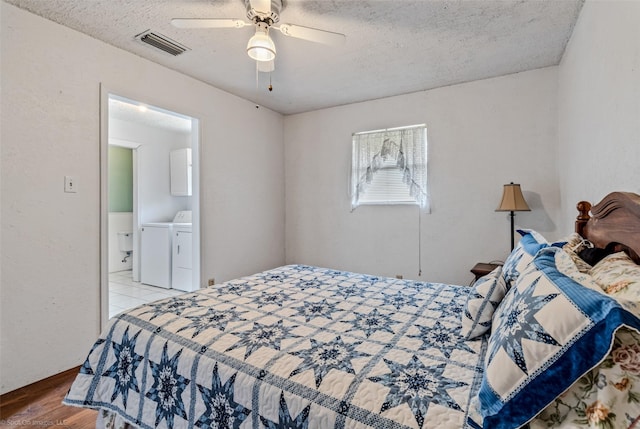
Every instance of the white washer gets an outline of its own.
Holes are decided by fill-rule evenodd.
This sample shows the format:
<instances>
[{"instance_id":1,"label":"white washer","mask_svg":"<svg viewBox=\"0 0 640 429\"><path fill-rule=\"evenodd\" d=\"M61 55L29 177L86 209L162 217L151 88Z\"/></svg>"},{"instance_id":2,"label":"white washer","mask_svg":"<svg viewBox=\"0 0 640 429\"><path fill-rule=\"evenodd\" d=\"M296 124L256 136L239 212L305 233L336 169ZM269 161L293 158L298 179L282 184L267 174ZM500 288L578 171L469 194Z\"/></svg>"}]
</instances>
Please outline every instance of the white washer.
<instances>
[{"instance_id":1,"label":"white washer","mask_svg":"<svg viewBox=\"0 0 640 429\"><path fill-rule=\"evenodd\" d=\"M173 222L152 222L143 224L141 229L140 270L140 279L142 283L165 288L171 288L172 244Z\"/></svg>"}]
</instances>

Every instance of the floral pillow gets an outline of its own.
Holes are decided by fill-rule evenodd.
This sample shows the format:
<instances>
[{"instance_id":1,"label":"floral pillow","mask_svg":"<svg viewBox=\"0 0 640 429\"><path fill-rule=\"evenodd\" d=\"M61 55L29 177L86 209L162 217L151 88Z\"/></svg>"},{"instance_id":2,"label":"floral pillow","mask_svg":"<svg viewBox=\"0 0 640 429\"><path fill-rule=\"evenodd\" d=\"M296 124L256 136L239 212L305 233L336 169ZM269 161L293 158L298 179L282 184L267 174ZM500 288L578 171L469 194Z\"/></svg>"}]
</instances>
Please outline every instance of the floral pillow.
<instances>
[{"instance_id":1,"label":"floral pillow","mask_svg":"<svg viewBox=\"0 0 640 429\"><path fill-rule=\"evenodd\" d=\"M592 243L575 232L573 232L562 240L566 242L566 243L563 247L564 250L570 250L576 253L578 253L585 248L589 248L594 247Z\"/></svg>"},{"instance_id":2,"label":"floral pillow","mask_svg":"<svg viewBox=\"0 0 640 429\"><path fill-rule=\"evenodd\" d=\"M566 243L563 247L563 250L571 257L579 271L582 273L587 273L593 267L586 262L579 256L579 252L587 248L592 248L593 244L578 234L574 232L565 239Z\"/></svg>"},{"instance_id":3,"label":"floral pillow","mask_svg":"<svg viewBox=\"0 0 640 429\"><path fill-rule=\"evenodd\" d=\"M640 302L640 268L625 252L619 252L607 256L595 265L595 266L588 272L606 293L626 300Z\"/></svg>"},{"instance_id":4,"label":"floral pillow","mask_svg":"<svg viewBox=\"0 0 640 429\"><path fill-rule=\"evenodd\" d=\"M608 355L616 330L624 325L640 329L640 318L628 311L615 300L598 290L586 288L560 271L556 264L556 253L563 252L559 247L549 246L539 250L533 260L519 276L514 286L506 295L493 317L492 332L488 343L483 376L477 397L478 411L482 421L471 420L470 426L497 429L507 429L522 426L531 420L581 377L595 367Z\"/></svg>"},{"instance_id":5,"label":"floral pillow","mask_svg":"<svg viewBox=\"0 0 640 429\"><path fill-rule=\"evenodd\" d=\"M502 273L502 267L500 265L487 275L482 277L475 282L472 289L469 294L462 317L462 326L461 335L466 339L474 339L479 337L491 329L493 313L504 297L506 293L506 285Z\"/></svg>"},{"instance_id":6,"label":"floral pillow","mask_svg":"<svg viewBox=\"0 0 640 429\"><path fill-rule=\"evenodd\" d=\"M579 379L571 388L559 396L530 423L530 429L540 429L575 426L617 429L631 428L640 415L640 333L628 328L621 328L616 333L612 351L602 363Z\"/></svg>"},{"instance_id":7,"label":"floral pillow","mask_svg":"<svg viewBox=\"0 0 640 429\"><path fill-rule=\"evenodd\" d=\"M581 273L588 273L592 266L581 258L576 252L568 249L567 250L566 246L562 249L570 256L577 268Z\"/></svg>"},{"instance_id":8,"label":"floral pillow","mask_svg":"<svg viewBox=\"0 0 640 429\"><path fill-rule=\"evenodd\" d=\"M555 263L559 272L570 278L583 286L597 291L603 293L602 289L598 283L586 272L582 272L578 267L571 255L573 252L564 250L564 246L562 252L556 252L555 257Z\"/></svg>"}]
</instances>

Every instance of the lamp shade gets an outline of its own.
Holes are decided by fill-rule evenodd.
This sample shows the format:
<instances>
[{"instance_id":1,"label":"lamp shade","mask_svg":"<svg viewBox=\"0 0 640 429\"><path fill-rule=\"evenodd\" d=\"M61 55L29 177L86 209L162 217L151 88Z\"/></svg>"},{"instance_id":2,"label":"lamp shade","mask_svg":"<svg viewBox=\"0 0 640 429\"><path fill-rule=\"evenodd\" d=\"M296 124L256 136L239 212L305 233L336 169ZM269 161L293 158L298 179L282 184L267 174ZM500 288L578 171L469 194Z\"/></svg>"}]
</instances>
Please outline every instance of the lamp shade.
<instances>
[{"instance_id":1,"label":"lamp shade","mask_svg":"<svg viewBox=\"0 0 640 429\"><path fill-rule=\"evenodd\" d=\"M276 55L276 49L273 40L269 37L267 28L259 26L256 29L256 33L252 36L247 45L247 52L250 57L256 61L265 62L272 61Z\"/></svg>"},{"instance_id":2,"label":"lamp shade","mask_svg":"<svg viewBox=\"0 0 640 429\"><path fill-rule=\"evenodd\" d=\"M529 211L531 210L527 204L521 191L520 184L515 184L513 182L504 185L502 199L499 206L495 211Z\"/></svg>"}]
</instances>

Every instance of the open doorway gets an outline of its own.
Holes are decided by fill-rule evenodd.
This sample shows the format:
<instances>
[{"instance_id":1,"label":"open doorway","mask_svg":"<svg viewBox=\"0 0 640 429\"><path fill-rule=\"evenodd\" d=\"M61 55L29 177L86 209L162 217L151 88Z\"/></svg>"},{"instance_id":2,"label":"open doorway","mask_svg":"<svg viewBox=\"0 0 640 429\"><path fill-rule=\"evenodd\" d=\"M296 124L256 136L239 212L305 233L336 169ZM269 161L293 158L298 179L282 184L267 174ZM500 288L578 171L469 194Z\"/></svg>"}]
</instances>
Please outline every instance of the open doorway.
<instances>
[{"instance_id":1,"label":"open doorway","mask_svg":"<svg viewBox=\"0 0 640 429\"><path fill-rule=\"evenodd\" d=\"M111 93L106 93L106 137L103 132L102 191L102 304L103 322L124 310L152 301L173 296L200 288L199 198L198 168L199 152L199 128L197 119Z\"/></svg>"}]
</instances>

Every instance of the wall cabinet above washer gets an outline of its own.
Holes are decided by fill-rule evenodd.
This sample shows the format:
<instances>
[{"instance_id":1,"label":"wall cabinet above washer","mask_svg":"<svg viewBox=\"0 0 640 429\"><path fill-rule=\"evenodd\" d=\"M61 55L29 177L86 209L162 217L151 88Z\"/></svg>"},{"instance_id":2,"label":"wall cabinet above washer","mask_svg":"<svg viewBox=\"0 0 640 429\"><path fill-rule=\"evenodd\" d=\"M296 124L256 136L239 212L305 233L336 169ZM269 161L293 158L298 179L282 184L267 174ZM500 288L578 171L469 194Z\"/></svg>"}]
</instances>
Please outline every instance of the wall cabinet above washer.
<instances>
[{"instance_id":1,"label":"wall cabinet above washer","mask_svg":"<svg viewBox=\"0 0 640 429\"><path fill-rule=\"evenodd\" d=\"M171 151L170 156L171 191L171 195L178 196L192 196L192 159L191 148L185 148Z\"/></svg>"}]
</instances>

